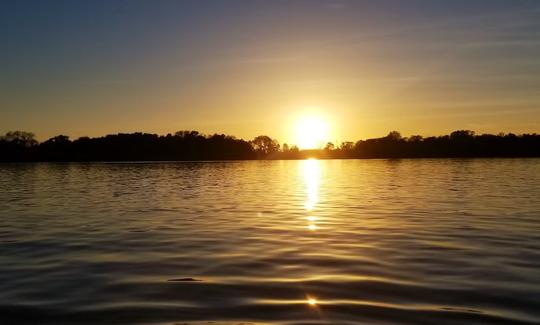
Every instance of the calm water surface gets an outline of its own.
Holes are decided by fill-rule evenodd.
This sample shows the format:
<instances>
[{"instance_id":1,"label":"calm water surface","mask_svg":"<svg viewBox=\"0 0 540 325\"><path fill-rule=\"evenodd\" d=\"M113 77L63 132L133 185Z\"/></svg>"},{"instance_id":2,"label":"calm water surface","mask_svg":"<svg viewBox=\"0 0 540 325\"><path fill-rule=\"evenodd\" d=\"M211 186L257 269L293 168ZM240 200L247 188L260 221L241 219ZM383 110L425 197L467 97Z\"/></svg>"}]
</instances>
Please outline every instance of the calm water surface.
<instances>
[{"instance_id":1,"label":"calm water surface","mask_svg":"<svg viewBox=\"0 0 540 325\"><path fill-rule=\"evenodd\" d=\"M495 160L333 160L173 163L56 164L0 165L0 323L177 324L332 324L385 323L435 324L456 323L540 323L540 159L503 159Z\"/></svg>"}]
</instances>

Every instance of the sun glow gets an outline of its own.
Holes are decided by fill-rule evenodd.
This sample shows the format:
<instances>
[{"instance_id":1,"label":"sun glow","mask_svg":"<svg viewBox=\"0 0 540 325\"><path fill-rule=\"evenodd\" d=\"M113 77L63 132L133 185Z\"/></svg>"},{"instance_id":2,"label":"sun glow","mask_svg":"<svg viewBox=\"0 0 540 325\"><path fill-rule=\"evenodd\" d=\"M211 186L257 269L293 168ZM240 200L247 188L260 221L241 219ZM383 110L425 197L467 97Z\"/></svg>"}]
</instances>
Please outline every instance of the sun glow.
<instances>
[{"instance_id":1,"label":"sun glow","mask_svg":"<svg viewBox=\"0 0 540 325\"><path fill-rule=\"evenodd\" d=\"M328 125L324 119L317 117L305 117L296 122L296 143L300 149L314 149L323 147L325 143L328 139Z\"/></svg>"}]
</instances>

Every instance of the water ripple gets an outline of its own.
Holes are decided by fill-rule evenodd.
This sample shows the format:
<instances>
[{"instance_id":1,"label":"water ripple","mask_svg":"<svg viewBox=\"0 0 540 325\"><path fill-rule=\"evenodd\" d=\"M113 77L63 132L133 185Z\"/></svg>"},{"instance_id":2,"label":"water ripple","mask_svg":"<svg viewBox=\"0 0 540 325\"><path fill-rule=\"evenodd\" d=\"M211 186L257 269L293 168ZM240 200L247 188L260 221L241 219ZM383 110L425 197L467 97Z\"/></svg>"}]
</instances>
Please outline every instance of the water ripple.
<instances>
[{"instance_id":1,"label":"water ripple","mask_svg":"<svg viewBox=\"0 0 540 325\"><path fill-rule=\"evenodd\" d=\"M540 159L461 160L457 159L427 160L271 161L201 163L38 164L0 165L0 309L0 323L57 324L272 324L349 324L368 323L439 324L531 324L540 323L540 199Z\"/></svg>"}]
</instances>

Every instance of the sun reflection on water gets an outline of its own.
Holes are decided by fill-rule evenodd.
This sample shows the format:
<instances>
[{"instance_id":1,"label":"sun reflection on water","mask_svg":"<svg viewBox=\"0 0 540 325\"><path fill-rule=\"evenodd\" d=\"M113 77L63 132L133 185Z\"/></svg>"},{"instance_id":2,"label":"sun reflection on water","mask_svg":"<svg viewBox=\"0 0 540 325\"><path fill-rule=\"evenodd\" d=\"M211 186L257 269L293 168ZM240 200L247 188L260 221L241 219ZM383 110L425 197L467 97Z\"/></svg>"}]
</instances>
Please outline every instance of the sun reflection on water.
<instances>
[{"instance_id":1,"label":"sun reflection on water","mask_svg":"<svg viewBox=\"0 0 540 325\"><path fill-rule=\"evenodd\" d=\"M307 228L312 231L319 229L316 222L319 218L311 213L315 210L317 204L319 201L319 189L321 177L320 162L315 159L310 159L302 161L302 168L306 190L307 198L304 204L305 210L311 214L305 218L309 221Z\"/></svg>"},{"instance_id":2,"label":"sun reflection on water","mask_svg":"<svg viewBox=\"0 0 540 325\"><path fill-rule=\"evenodd\" d=\"M304 180L306 185L307 199L305 203L305 209L309 211L314 209L319 200L318 193L320 181L320 168L319 161L314 159L303 160L302 170L303 169Z\"/></svg>"},{"instance_id":3,"label":"sun reflection on water","mask_svg":"<svg viewBox=\"0 0 540 325\"><path fill-rule=\"evenodd\" d=\"M319 189L321 181L321 169L320 162L315 159L309 159L302 162L302 166L307 198L304 205L306 212L310 214L305 218L308 222L307 230L314 231L318 229L316 222L320 219L315 214L315 210L316 206L319 201ZM310 308L314 308L318 311L318 303L317 298L307 295L306 298L306 302Z\"/></svg>"}]
</instances>

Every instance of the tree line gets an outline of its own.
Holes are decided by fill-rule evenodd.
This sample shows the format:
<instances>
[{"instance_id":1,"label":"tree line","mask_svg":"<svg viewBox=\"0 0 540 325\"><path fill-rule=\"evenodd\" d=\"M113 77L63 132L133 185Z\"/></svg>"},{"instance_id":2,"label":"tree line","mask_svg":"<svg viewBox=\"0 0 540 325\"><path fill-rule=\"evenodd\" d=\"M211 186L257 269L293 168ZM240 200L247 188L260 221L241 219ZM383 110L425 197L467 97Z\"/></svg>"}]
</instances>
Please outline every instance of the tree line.
<instances>
[{"instance_id":1,"label":"tree line","mask_svg":"<svg viewBox=\"0 0 540 325\"><path fill-rule=\"evenodd\" d=\"M21 131L11 131L0 137L0 161L6 162L57 161L169 161L196 160L238 160L271 159L340 158L429 158L458 157L540 157L540 134L488 134L476 135L473 131L459 130L443 136L424 137L420 136L402 137L399 132L393 131L384 137L350 142L343 142L338 145L328 142L324 148L312 150L301 150L295 146L281 145L276 140L264 135L255 138L249 141L222 134L205 135L195 131L180 131L173 134L161 135L144 133L114 134L94 138L82 137L72 141L66 135L59 135L42 142L37 141L33 133Z\"/></svg>"}]
</instances>

